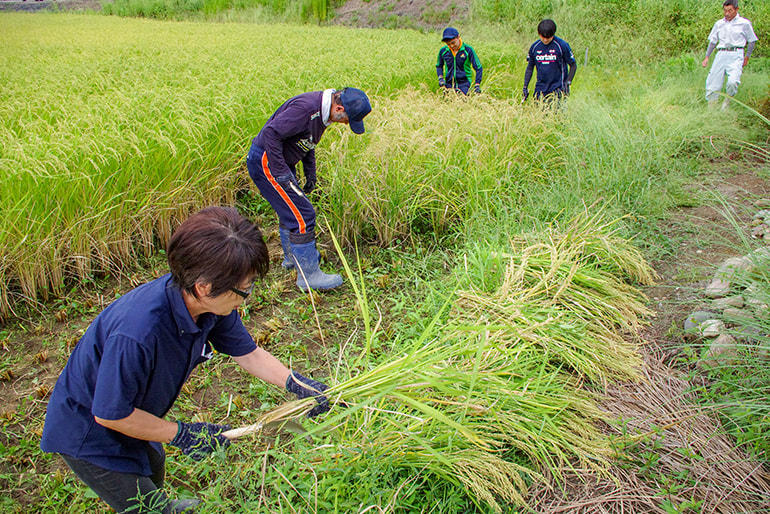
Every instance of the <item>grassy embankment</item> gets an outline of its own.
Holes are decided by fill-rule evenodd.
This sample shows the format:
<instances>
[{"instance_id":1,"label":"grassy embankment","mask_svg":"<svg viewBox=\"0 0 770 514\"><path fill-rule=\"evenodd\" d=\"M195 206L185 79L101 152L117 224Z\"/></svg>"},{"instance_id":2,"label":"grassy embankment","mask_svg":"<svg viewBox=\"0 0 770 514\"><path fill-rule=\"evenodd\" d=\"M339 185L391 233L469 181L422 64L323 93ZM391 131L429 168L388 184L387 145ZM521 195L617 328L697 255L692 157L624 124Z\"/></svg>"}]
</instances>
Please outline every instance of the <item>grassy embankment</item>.
<instances>
[{"instance_id":1,"label":"grassy embankment","mask_svg":"<svg viewBox=\"0 0 770 514\"><path fill-rule=\"evenodd\" d=\"M344 243L363 241L387 248L408 241L407 266L394 281L410 308L439 323L396 324L393 331L379 335L373 319L347 342L361 354L331 353L340 361L327 371L353 409L332 416L326 425L342 422L327 446L295 444L260 450L259 463L248 445L194 467L177 454L169 457L176 488L194 490L228 509L303 504L303 510L359 510L370 505L416 510L431 506L449 512L475 504L482 510L521 501L529 481L558 477L562 466L576 458L601 472L611 447L590 425L598 417L589 394L577 387L581 379L598 386L613 377L633 375L634 355L599 322L633 329L645 312L636 293L617 279L643 283L648 274L619 236L636 233L644 246L650 221L678 203L691 202L678 187L698 174L697 153L708 149L699 142L705 135L750 137L735 113L720 114L716 127L700 101L703 73L691 54L645 70L621 67L610 58L582 70L567 111L548 115L518 103L523 47L477 36L474 45L486 59L485 96L465 101L438 97L433 93L435 37L415 33L279 26L177 24L95 17L3 15L3 120L2 202L3 306L18 309L47 290L58 293L65 277L90 278L94 272L130 267L138 256L156 251L178 220L199 206L250 197L242 162L250 138L278 104L293 93L330 86L356 85L370 92L375 108L362 138L332 127L319 148L321 188L315 200L331 231ZM43 475L22 484L47 494L39 509L82 511L92 504L69 477ZM602 222L569 222L587 209L608 219L631 215L610 229ZM14 453L39 459L31 433L20 433ZM748 74L741 92L748 98L760 95L765 84ZM275 221L259 200L248 203L267 226ZM444 300L465 306L440 314ZM531 234L529 243L510 243L518 233ZM603 364L594 345L609 343ZM606 301L630 306L619 316ZM227 405L218 404L211 416L219 420ZM527 262L511 260L504 254L532 256ZM360 299L360 313L370 315L368 300ZM381 258L379 265L396 267L396 259ZM503 311L490 321L490 303ZM392 360L406 351L411 360Z\"/></svg>"}]
</instances>

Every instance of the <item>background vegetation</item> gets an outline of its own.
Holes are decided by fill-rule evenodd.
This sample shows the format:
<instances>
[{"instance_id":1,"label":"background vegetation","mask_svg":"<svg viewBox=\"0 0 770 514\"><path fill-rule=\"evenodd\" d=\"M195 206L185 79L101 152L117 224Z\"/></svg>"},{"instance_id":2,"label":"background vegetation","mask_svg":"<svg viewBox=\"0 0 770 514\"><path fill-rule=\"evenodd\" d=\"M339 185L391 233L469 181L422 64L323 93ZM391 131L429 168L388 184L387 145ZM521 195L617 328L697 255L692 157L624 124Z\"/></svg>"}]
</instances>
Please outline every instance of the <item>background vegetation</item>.
<instances>
[{"instance_id":1,"label":"background vegetation","mask_svg":"<svg viewBox=\"0 0 770 514\"><path fill-rule=\"evenodd\" d=\"M330 5L290 3L161 3L128 1L104 5L109 14L188 20L179 22L60 14L0 15L0 114L5 121L0 128L0 311L4 318L2 376L12 379L22 356L10 357L13 335L35 330L13 321L39 311L87 321L107 299L73 305L69 287L92 288L106 276L124 276L155 257L176 224L191 211L212 203L236 204L270 231L276 218L254 192L242 163L251 139L276 107L291 95L327 87L357 86L369 92L374 108L362 137L342 127L330 127L318 149L320 186L313 198L326 233L339 241L358 308L320 308L302 298L284 303L285 283L273 277L245 310L245 317L275 327L289 320L301 327L272 351L333 384L352 406L314 427L313 441L284 434L268 446L259 438L193 466L182 455L170 454L169 471L176 494L205 496L211 512L243 510L484 512L521 505L532 483L559 481L565 467L581 465L603 473L615 448L595 430L595 399L607 382L633 376L638 360L632 345L613 339L620 330L632 335L647 312L635 287L650 281L649 269L629 238L651 259L668 253L677 242L661 237L654 224L672 208L704 201L683 187L702 176L707 158L767 136L749 111L707 112L703 100L702 41L720 12L702 1L678 2L664 9L651 2L475 2L465 31L485 63L484 95L467 98L446 97L435 92L435 33L249 23L256 20L321 19ZM36 448L47 384L37 381L25 402L4 413L3 490L32 492L36 499L5 497L4 509L85 512L99 505L80 484ZM558 113L519 103L524 57L538 20L548 14L558 19L561 34L579 53L589 47L589 66L581 66L568 105ZM233 378L232 365L223 362L193 378L172 416L246 423L284 398L264 384ZM750 364L724 369L726 395L736 402L748 388L760 392L729 413L747 446L759 454L767 451L766 402L755 382L767 384L767 363L750 352ZM757 105L767 92L766 4L745 2L740 11L753 20L763 42L745 75L738 98ZM51 334L34 362L61 367L74 341ZM215 397L201 411L203 394Z\"/></svg>"},{"instance_id":2,"label":"background vegetation","mask_svg":"<svg viewBox=\"0 0 770 514\"><path fill-rule=\"evenodd\" d=\"M657 61L691 51L705 49L707 36L714 22L721 15L720 4L709 0L677 0L661 5L653 0L598 0L593 2L584 0L473 0L467 12L451 7L444 11L436 11L418 26L411 20L396 22L396 27L428 30L450 24L462 26L464 34L476 40L497 31L501 40L512 40L523 45L535 36L537 23L546 16L555 19L562 30L559 34L572 44L574 50L590 48L590 59L627 65L646 65L652 60ZM333 9L345 3L340 0L114 0L102 2L103 13L112 15L166 19L264 20L268 19L299 22L315 21L321 23L333 20ZM752 21L759 38L759 55L767 56L767 38L770 7L762 0L742 0L739 13Z\"/></svg>"}]
</instances>

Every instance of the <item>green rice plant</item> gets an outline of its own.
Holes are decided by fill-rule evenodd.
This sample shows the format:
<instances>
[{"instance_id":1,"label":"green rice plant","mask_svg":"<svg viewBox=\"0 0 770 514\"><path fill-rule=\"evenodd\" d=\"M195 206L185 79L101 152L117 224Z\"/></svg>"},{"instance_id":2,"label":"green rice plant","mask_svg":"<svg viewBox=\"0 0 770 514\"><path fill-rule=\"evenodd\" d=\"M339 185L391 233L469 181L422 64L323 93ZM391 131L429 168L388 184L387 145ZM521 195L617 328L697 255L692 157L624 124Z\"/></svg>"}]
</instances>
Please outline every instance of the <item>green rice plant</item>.
<instances>
[{"instance_id":1,"label":"green rice plant","mask_svg":"<svg viewBox=\"0 0 770 514\"><path fill-rule=\"evenodd\" d=\"M525 110L504 99L445 97L423 90L409 89L389 98L379 99L376 108L378 114L370 123L372 133L367 141L345 133L323 153L324 160L330 164L331 182L321 203L332 229L345 245L357 234L384 244L419 233L441 235L455 230L475 212L488 212L496 197L511 198L510 189L523 189L542 180L548 171L560 168L563 163L559 152L550 151L556 144L554 130L539 113Z\"/></svg>"},{"instance_id":2,"label":"green rice plant","mask_svg":"<svg viewBox=\"0 0 770 514\"><path fill-rule=\"evenodd\" d=\"M695 69L676 75L676 83L667 71L658 77L633 71L620 74L601 69L581 69L580 82L586 89L575 93L560 112L550 112L493 97L442 99L419 89L392 96L377 109L387 111L387 125L376 126L369 141L344 137L330 158L340 176L321 199L322 211L330 214L333 228L346 242L355 234L387 246L389 241L427 234L440 240L484 240L504 242L510 235L542 227L555 218L569 218L588 204L598 202L614 217L625 217L623 223L629 233L651 226L649 220L663 215L670 207L693 201L692 194L681 186L697 175L703 156L711 154L703 135L748 134L728 120L714 125L713 114L689 91L703 87ZM500 75L489 80L506 80L491 87L501 93L514 79ZM348 183L363 184L355 189L346 187Z\"/></svg>"},{"instance_id":3,"label":"green rice plant","mask_svg":"<svg viewBox=\"0 0 770 514\"><path fill-rule=\"evenodd\" d=\"M641 320L652 315L642 294L627 281L645 285L654 284L655 274L637 248L617 234L621 227L618 219L610 223L602 221L602 210L592 215L587 212L576 216L564 227L551 227L547 232L534 236L543 241L527 246L527 241L532 241L533 235L516 237L511 244L525 250L512 253L493 252L492 257L507 265L507 271L497 294L486 293L484 284L478 293L465 293L468 299L479 304L475 309L461 303L462 311L471 312L470 316L482 317L494 325L497 320L505 320L504 326L516 326L515 319L531 328L545 321L551 351L555 351L562 363L587 379L603 381L607 376L619 379L633 377L629 364L636 361L635 350L624 342L617 329L627 334L637 333L642 326ZM521 301L529 302L536 298L540 310L531 310L532 317L523 318L516 304ZM587 344L578 346L570 345L575 333L580 333ZM532 338L533 345L543 338L541 333ZM474 257L473 262L489 262L490 259ZM475 246L475 252L485 252L482 248ZM561 322L552 325L556 317Z\"/></svg>"},{"instance_id":4,"label":"green rice plant","mask_svg":"<svg viewBox=\"0 0 770 514\"><path fill-rule=\"evenodd\" d=\"M0 212L0 317L7 317L15 307L58 293L65 277L86 278L91 272L118 271L131 267L136 259L163 247L173 227L190 212L210 204L233 204L238 191L251 185L242 162L259 127L288 96L309 90L356 85L376 95L377 86L387 91L388 82L373 83L369 77L385 77L374 70L380 66L388 70L387 80L399 83L403 52L370 64L364 57L383 44L411 46L428 43L426 37L390 39L384 33L347 31L346 39L359 53L331 51L345 29L300 27L287 31L283 26L217 25L160 22L62 14L31 18L9 12L0 19L0 42L5 50L0 58L3 87L0 114L5 121L0 128ZM296 42L307 39L331 50L318 56L329 65L320 73L314 63L296 64L293 56L303 55L304 47ZM269 88L260 67L254 65L251 54L272 63ZM365 64L349 71L344 64L351 57ZM331 129L325 140L333 142L337 136Z\"/></svg>"},{"instance_id":5,"label":"green rice plant","mask_svg":"<svg viewBox=\"0 0 770 514\"><path fill-rule=\"evenodd\" d=\"M294 439L276 448L291 455L274 458L300 460L308 467L291 492L272 492L267 484L261 494L277 500L277 505L305 502L310 511L323 511L321 493L334 485L340 469L365 475L368 483L408 490L408 483L443 483L468 496L478 510L499 512L526 504L527 487L534 482L561 481L563 469L591 469L602 475L614 450L595 424L606 417L596 405L604 381L634 378L641 360L616 331L637 329L648 312L638 291L623 284L623 277L651 280L651 269L628 243L612 234L617 222L605 223L598 215L578 217L566 228L531 237L539 242L512 242L504 279L493 293L469 290L456 293L446 322L443 307L420 337L406 343L384 362L373 361L365 352L363 358L342 357L335 371L336 383L326 393L334 407L328 417L308 430L316 445ZM294 418L313 407L313 399L288 403L261 416L255 430L271 421ZM275 483L270 473L281 466L263 468L263 484ZM367 469L383 472L382 463L387 461L388 475L369 476ZM308 493L306 482L312 472L317 493ZM361 312L366 318L370 306L360 303ZM350 499L334 499L349 506ZM376 327L366 337L375 337Z\"/></svg>"}]
</instances>

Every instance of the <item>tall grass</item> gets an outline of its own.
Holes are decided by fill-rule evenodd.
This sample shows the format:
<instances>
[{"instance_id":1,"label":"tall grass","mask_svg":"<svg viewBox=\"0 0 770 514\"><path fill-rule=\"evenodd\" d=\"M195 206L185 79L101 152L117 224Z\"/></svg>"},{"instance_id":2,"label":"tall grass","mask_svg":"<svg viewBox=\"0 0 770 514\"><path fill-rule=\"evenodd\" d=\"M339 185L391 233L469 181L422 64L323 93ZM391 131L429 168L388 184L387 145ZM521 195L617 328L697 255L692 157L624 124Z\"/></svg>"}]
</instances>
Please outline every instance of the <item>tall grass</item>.
<instances>
[{"instance_id":1,"label":"tall grass","mask_svg":"<svg viewBox=\"0 0 770 514\"><path fill-rule=\"evenodd\" d=\"M323 153L331 176L322 205L335 233L346 242L358 235L386 243L420 233L442 234L457 228L478 211L487 212L501 199L515 201L516 196L564 166L561 152L555 148L559 137L540 113L513 105L507 100L442 97L430 91L408 90L379 101L371 135L365 146L352 135L346 133Z\"/></svg>"},{"instance_id":2,"label":"tall grass","mask_svg":"<svg viewBox=\"0 0 770 514\"><path fill-rule=\"evenodd\" d=\"M568 219L585 206L598 202L614 216L634 215L625 222L633 233L640 218L660 216L669 208L692 201L680 186L697 174L707 145L703 134L721 137L747 131L736 127L734 120L725 114L716 120L703 106L699 70L675 62L659 68L656 77L641 71L615 73L599 68L582 69L573 95L561 111L544 111L506 95L505 87L516 87L521 77L492 76L488 95L468 98L444 97L427 88L411 88L378 100L378 115L369 122L372 134L362 139L343 132L341 139L318 151L321 160L329 163L330 182L322 183L323 193L317 200L336 234L346 241L361 236L383 244L421 234L442 238L506 240L511 235L542 226L556 218Z\"/></svg>"},{"instance_id":3,"label":"tall grass","mask_svg":"<svg viewBox=\"0 0 770 514\"><path fill-rule=\"evenodd\" d=\"M663 5L653 0L600 0L596 1L530 0L475 0L472 5L472 18L483 26L489 23L496 24L503 30L500 36L508 38L513 37L520 45L537 40L536 26L544 18L553 18L557 24L557 35L569 42L581 62L587 47L591 62L606 65L649 68L651 64L694 51L701 56L705 55L708 35L714 23L722 16L721 3L708 0L674 0ZM760 35L769 33L770 4L762 0L746 0L740 2L740 14L751 20L760 40L757 46L757 56L768 56L768 39Z\"/></svg>"}]
</instances>

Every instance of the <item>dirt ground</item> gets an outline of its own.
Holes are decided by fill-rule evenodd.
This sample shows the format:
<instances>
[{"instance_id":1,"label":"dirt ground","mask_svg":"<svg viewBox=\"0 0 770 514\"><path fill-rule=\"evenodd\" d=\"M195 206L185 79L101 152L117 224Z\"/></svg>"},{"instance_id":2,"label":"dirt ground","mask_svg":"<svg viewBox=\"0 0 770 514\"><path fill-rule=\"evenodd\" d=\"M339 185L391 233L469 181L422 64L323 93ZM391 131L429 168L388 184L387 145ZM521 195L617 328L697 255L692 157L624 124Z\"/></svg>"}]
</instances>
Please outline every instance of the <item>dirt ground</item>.
<instances>
[{"instance_id":1,"label":"dirt ground","mask_svg":"<svg viewBox=\"0 0 770 514\"><path fill-rule=\"evenodd\" d=\"M543 487L532 492L530 499L539 513L636 513L697 512L742 513L770 511L770 470L766 463L753 461L735 446L733 438L725 435L719 420L715 415L694 408L693 385L708 385L680 355L684 343L683 324L689 313L709 307L703 293L718 266L727 258L743 255L738 244L741 236L749 239L753 214L766 207L770 192L770 182L756 173L757 168L749 165L736 166L727 161L714 164L725 169L702 186L692 186L692 194L720 195L725 203L682 209L662 224L663 233L676 249L652 264L660 276L658 284L644 289L656 314L641 335L640 350L644 357L643 380L637 383L613 384L608 389L608 398L603 407L613 418L626 420L622 426L606 426L605 431L616 435L631 434L638 438L635 455L647 455L655 469L645 478L645 467L621 462L613 466L607 478L570 470L562 489Z\"/></svg>"},{"instance_id":2,"label":"dirt ground","mask_svg":"<svg viewBox=\"0 0 770 514\"><path fill-rule=\"evenodd\" d=\"M384 0L378 1L356 0L348 0L344 5L336 9L332 23L362 27L411 28L418 28L434 30L444 27L466 15L470 6L470 0Z\"/></svg>"}]
</instances>

